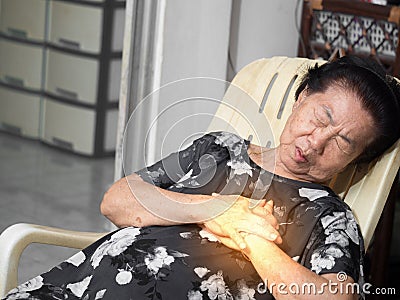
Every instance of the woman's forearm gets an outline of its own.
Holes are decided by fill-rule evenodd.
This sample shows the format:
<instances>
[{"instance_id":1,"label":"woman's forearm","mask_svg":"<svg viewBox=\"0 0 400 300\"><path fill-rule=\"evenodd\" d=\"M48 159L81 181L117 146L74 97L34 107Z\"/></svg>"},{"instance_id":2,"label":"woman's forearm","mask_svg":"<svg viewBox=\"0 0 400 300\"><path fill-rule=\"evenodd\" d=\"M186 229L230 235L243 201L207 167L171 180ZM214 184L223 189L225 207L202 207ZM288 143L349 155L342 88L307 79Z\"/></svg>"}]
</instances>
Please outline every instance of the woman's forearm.
<instances>
[{"instance_id":1,"label":"woman's forearm","mask_svg":"<svg viewBox=\"0 0 400 300\"><path fill-rule=\"evenodd\" d=\"M341 292L334 293L330 292L329 286L334 287L330 291L335 291L335 284L350 284L354 281L349 277L346 282L338 282L336 279L336 274L329 274L321 276L313 272L296 262L280 249L275 243L267 241L255 235L250 234L244 238L248 246L244 251L251 261L260 276L266 285L261 288L267 287L277 300L282 299L357 299L356 295L340 293Z\"/></svg>"},{"instance_id":2,"label":"woman's forearm","mask_svg":"<svg viewBox=\"0 0 400 300\"><path fill-rule=\"evenodd\" d=\"M212 196L206 195L201 195L183 194L174 192L159 188L144 181L137 174L133 174L116 181L105 194L100 207L102 214L119 227L132 226L136 226L140 227L154 225L169 225L187 223L195 223L201 221L209 211L204 208Z\"/></svg>"}]
</instances>

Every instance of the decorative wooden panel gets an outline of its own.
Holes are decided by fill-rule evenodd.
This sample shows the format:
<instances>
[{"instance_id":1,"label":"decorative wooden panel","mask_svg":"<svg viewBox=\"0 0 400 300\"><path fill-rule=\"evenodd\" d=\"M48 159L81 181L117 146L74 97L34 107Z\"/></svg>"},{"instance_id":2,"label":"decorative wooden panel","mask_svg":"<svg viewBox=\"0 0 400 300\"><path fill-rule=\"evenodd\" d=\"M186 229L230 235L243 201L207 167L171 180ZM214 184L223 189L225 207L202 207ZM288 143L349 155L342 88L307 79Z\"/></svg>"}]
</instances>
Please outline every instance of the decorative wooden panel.
<instances>
[{"instance_id":1,"label":"decorative wooden panel","mask_svg":"<svg viewBox=\"0 0 400 300\"><path fill-rule=\"evenodd\" d=\"M381 63L389 73L399 77L400 69L398 42L399 38L400 7L395 6L385 6L377 5L365 2L344 0L304 0L303 5L301 40L299 46L299 56L313 58L322 58L328 60L336 51L340 51L361 56L371 56Z\"/></svg>"}]
</instances>

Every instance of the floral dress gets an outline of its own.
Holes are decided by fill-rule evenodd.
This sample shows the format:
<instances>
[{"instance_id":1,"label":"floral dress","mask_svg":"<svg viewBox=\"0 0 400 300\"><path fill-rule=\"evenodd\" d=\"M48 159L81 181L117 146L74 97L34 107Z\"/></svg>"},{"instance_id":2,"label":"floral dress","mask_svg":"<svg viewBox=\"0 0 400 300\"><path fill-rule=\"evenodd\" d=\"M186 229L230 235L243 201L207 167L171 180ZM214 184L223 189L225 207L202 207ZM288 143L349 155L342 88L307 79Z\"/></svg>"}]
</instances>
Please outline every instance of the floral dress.
<instances>
[{"instance_id":1,"label":"floral dress","mask_svg":"<svg viewBox=\"0 0 400 300\"><path fill-rule=\"evenodd\" d=\"M211 234L194 224L170 226L128 227L112 232L47 272L38 276L10 291L5 299L189 299L274 299L249 261L239 252L226 247ZM283 242L279 247L295 261L318 274L334 273L352 277L358 284L363 284L363 242L359 228L349 207L327 187L317 184L302 182L278 176L263 169L251 160L247 152L249 141L227 132L213 132L198 138L186 149L172 154L151 166L137 172L143 180L168 190L184 193L210 194L216 192L223 194L241 194L247 197L274 199L274 214L278 221Z\"/></svg>"}]
</instances>

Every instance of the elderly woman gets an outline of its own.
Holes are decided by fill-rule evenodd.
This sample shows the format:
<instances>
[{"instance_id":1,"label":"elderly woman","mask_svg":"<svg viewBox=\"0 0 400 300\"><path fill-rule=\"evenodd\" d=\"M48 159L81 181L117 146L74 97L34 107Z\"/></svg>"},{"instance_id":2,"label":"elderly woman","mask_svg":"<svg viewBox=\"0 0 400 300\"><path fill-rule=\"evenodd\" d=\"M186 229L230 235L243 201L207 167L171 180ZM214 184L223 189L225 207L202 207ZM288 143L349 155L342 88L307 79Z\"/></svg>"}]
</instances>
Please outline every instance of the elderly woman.
<instances>
[{"instance_id":1,"label":"elderly woman","mask_svg":"<svg viewBox=\"0 0 400 300\"><path fill-rule=\"evenodd\" d=\"M247 299L333 299L355 299L363 296L363 240L353 215L348 206L324 184L337 173L353 162L370 162L389 148L400 137L398 87L393 78L388 78L375 62L354 57L345 57L334 62L310 69L297 89L295 105L282 133L278 147L270 149L255 145L235 134L224 132L209 133L194 141L187 149L174 153L151 166L116 182L105 195L101 207L102 213L118 226L122 228L106 236L48 272L11 291L6 299Z\"/></svg>"}]
</instances>

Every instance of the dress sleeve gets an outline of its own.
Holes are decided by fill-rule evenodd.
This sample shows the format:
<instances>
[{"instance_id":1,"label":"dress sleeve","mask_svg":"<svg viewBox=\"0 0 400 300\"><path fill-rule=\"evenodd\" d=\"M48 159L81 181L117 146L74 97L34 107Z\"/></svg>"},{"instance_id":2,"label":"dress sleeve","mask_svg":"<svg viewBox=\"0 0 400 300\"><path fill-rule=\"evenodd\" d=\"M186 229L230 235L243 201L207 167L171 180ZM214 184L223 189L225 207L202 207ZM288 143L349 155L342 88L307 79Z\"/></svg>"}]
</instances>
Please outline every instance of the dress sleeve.
<instances>
[{"instance_id":1,"label":"dress sleeve","mask_svg":"<svg viewBox=\"0 0 400 300\"><path fill-rule=\"evenodd\" d=\"M313 271L318 274L337 273L339 282L348 277L352 277L355 282L363 282L363 260L364 250L363 239L358 225L350 209L338 209L337 211L330 210L322 215L316 224L306 249L304 265Z\"/></svg>"},{"instance_id":2,"label":"dress sleeve","mask_svg":"<svg viewBox=\"0 0 400 300\"><path fill-rule=\"evenodd\" d=\"M166 189L178 182L182 177L190 175L188 173L194 162L198 161L203 154L206 153L209 147L214 144L215 136L210 134L206 134L201 137L193 141L192 144L183 150L172 153L159 161L150 166L146 167L135 172L137 174L145 181L161 188Z\"/></svg>"}]
</instances>

